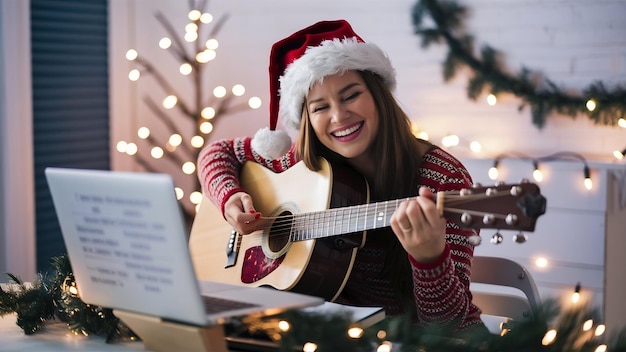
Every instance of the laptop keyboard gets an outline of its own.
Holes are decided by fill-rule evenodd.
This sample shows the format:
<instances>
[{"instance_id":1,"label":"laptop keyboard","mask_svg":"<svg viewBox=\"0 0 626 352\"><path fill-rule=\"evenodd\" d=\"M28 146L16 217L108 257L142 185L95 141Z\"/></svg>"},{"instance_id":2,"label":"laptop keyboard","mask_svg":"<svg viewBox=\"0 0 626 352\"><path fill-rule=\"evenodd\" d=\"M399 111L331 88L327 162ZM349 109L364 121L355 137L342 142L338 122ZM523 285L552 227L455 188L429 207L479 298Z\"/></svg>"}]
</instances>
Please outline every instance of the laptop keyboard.
<instances>
[{"instance_id":1,"label":"laptop keyboard","mask_svg":"<svg viewBox=\"0 0 626 352\"><path fill-rule=\"evenodd\" d=\"M220 298L209 296L202 296L205 309L206 313L216 313L233 310L247 308L255 307L260 306L257 304Z\"/></svg>"}]
</instances>

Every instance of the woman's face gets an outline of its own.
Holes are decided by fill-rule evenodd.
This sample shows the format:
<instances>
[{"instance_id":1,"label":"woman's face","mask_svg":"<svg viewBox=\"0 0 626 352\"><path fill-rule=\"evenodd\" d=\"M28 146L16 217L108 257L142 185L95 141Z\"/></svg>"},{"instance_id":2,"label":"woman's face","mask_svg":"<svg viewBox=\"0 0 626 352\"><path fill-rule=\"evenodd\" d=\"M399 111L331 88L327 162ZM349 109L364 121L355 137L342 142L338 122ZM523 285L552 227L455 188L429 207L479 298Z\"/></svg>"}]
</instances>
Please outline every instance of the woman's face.
<instances>
[{"instance_id":1,"label":"woman's face","mask_svg":"<svg viewBox=\"0 0 626 352\"><path fill-rule=\"evenodd\" d=\"M344 157L357 162L370 162L370 148L378 131L379 119L376 107L372 96L365 83L357 71L348 71L342 74L337 74L325 77L322 83L315 84L308 93L305 107L308 112L312 126L319 140L328 148Z\"/></svg>"}]
</instances>

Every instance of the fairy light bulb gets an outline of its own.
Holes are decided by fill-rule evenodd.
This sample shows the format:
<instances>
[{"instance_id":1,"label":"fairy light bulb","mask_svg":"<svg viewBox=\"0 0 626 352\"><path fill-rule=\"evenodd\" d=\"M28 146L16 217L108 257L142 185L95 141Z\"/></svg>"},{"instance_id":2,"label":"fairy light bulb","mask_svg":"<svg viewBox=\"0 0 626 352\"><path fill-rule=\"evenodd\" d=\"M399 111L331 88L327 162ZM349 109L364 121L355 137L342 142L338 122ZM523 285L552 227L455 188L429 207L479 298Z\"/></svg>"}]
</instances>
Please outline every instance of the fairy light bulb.
<instances>
[{"instance_id":1,"label":"fairy light bulb","mask_svg":"<svg viewBox=\"0 0 626 352\"><path fill-rule=\"evenodd\" d=\"M200 17L200 21L205 24L208 24L212 22L213 20L213 15L212 15L209 13L202 13L202 15Z\"/></svg>"},{"instance_id":2,"label":"fairy light bulb","mask_svg":"<svg viewBox=\"0 0 626 352\"><path fill-rule=\"evenodd\" d=\"M492 180L497 180L499 175L498 166L500 161L496 160L493 165L488 171L488 177Z\"/></svg>"},{"instance_id":3,"label":"fairy light bulb","mask_svg":"<svg viewBox=\"0 0 626 352\"><path fill-rule=\"evenodd\" d=\"M225 96L227 92L226 88L222 86L218 86L213 89L213 95L218 98L221 98Z\"/></svg>"},{"instance_id":4,"label":"fairy light bulb","mask_svg":"<svg viewBox=\"0 0 626 352\"><path fill-rule=\"evenodd\" d=\"M591 319L589 319L583 323L583 331L590 331L592 329L593 325L593 320Z\"/></svg>"},{"instance_id":5,"label":"fairy light bulb","mask_svg":"<svg viewBox=\"0 0 626 352\"><path fill-rule=\"evenodd\" d=\"M257 109L261 107L262 103L262 100L258 97L251 97L248 101L248 106L253 109Z\"/></svg>"},{"instance_id":6,"label":"fairy light bulb","mask_svg":"<svg viewBox=\"0 0 626 352\"><path fill-rule=\"evenodd\" d=\"M183 75L189 75L193 70L192 66L188 63L182 63L179 68L179 72Z\"/></svg>"},{"instance_id":7,"label":"fairy light bulb","mask_svg":"<svg viewBox=\"0 0 626 352\"><path fill-rule=\"evenodd\" d=\"M144 140L148 138L150 135L150 129L147 127L143 126L138 129L137 134L139 138Z\"/></svg>"},{"instance_id":8,"label":"fairy light bulb","mask_svg":"<svg viewBox=\"0 0 626 352\"><path fill-rule=\"evenodd\" d=\"M170 136L168 139L168 143L171 145L176 147L181 145L182 141L183 140L181 135L176 133L171 135Z\"/></svg>"},{"instance_id":9,"label":"fairy light bulb","mask_svg":"<svg viewBox=\"0 0 626 352\"><path fill-rule=\"evenodd\" d=\"M197 31L187 31L184 36L185 41L186 41L190 43L194 42L198 37L198 35Z\"/></svg>"},{"instance_id":10,"label":"fairy light bulb","mask_svg":"<svg viewBox=\"0 0 626 352\"><path fill-rule=\"evenodd\" d=\"M214 128L212 123L207 121L201 123L199 127L200 132L204 134L208 134L212 132Z\"/></svg>"},{"instance_id":11,"label":"fairy light bulb","mask_svg":"<svg viewBox=\"0 0 626 352\"><path fill-rule=\"evenodd\" d=\"M575 289L571 297L572 303L577 304L580 300L580 292L581 288L580 283L577 283L576 287L575 285Z\"/></svg>"},{"instance_id":12,"label":"fairy light bulb","mask_svg":"<svg viewBox=\"0 0 626 352\"><path fill-rule=\"evenodd\" d=\"M591 190L593 186L592 180L590 176L590 171L587 165L584 168L584 185L587 190Z\"/></svg>"},{"instance_id":13,"label":"fairy light bulb","mask_svg":"<svg viewBox=\"0 0 626 352\"><path fill-rule=\"evenodd\" d=\"M169 95L163 100L162 104L165 109L171 109L175 106L176 106L178 100L176 96L174 95Z\"/></svg>"},{"instance_id":14,"label":"fairy light bulb","mask_svg":"<svg viewBox=\"0 0 626 352\"><path fill-rule=\"evenodd\" d=\"M201 115L203 119L205 119L209 120L214 118L216 114L216 112L214 108L212 107L207 107L201 110Z\"/></svg>"},{"instance_id":15,"label":"fairy light bulb","mask_svg":"<svg viewBox=\"0 0 626 352\"><path fill-rule=\"evenodd\" d=\"M212 39L208 39L205 43L205 46L206 48L211 50L215 50L218 48L219 44L218 40L213 38L210 38Z\"/></svg>"},{"instance_id":16,"label":"fairy light bulb","mask_svg":"<svg viewBox=\"0 0 626 352\"><path fill-rule=\"evenodd\" d=\"M136 154L138 150L138 148L136 144L131 142L126 144L125 153L128 155L132 156Z\"/></svg>"},{"instance_id":17,"label":"fairy light bulb","mask_svg":"<svg viewBox=\"0 0 626 352\"><path fill-rule=\"evenodd\" d=\"M197 53L195 58L197 62L202 63L206 63L215 59L216 57L216 53L214 50L208 49Z\"/></svg>"},{"instance_id":18,"label":"fairy light bulb","mask_svg":"<svg viewBox=\"0 0 626 352\"><path fill-rule=\"evenodd\" d=\"M304 351L302 352L313 352L317 351L318 346L315 343L311 342L306 342L303 346L302 350Z\"/></svg>"},{"instance_id":19,"label":"fairy light bulb","mask_svg":"<svg viewBox=\"0 0 626 352\"><path fill-rule=\"evenodd\" d=\"M188 14L188 19L192 21L196 21L199 20L202 14L201 11L194 9L195 10L191 10Z\"/></svg>"},{"instance_id":20,"label":"fairy light bulb","mask_svg":"<svg viewBox=\"0 0 626 352\"><path fill-rule=\"evenodd\" d=\"M190 23L188 23L185 27L185 32L197 32L198 30L198 25L192 22Z\"/></svg>"},{"instance_id":21,"label":"fairy light bulb","mask_svg":"<svg viewBox=\"0 0 626 352\"><path fill-rule=\"evenodd\" d=\"M491 106L492 106L496 105L497 101L497 98L495 94L489 94L487 97L487 104Z\"/></svg>"},{"instance_id":22,"label":"fairy light bulb","mask_svg":"<svg viewBox=\"0 0 626 352\"><path fill-rule=\"evenodd\" d=\"M602 344L598 346L594 351L595 352L606 352L608 350L608 346L606 344Z\"/></svg>"},{"instance_id":23,"label":"fairy light bulb","mask_svg":"<svg viewBox=\"0 0 626 352\"><path fill-rule=\"evenodd\" d=\"M132 69L129 73L128 76L129 80L134 82L139 80L141 74L140 70L136 69Z\"/></svg>"},{"instance_id":24,"label":"fairy light bulb","mask_svg":"<svg viewBox=\"0 0 626 352\"><path fill-rule=\"evenodd\" d=\"M614 159L620 160L624 159L624 158L626 155L626 149L625 149L622 151L617 150L613 151L613 156L616 158Z\"/></svg>"},{"instance_id":25,"label":"fairy light bulb","mask_svg":"<svg viewBox=\"0 0 626 352\"><path fill-rule=\"evenodd\" d=\"M123 141L118 141L116 145L116 150L121 153L125 153L126 151L127 146L127 142Z\"/></svg>"},{"instance_id":26,"label":"fairy light bulb","mask_svg":"<svg viewBox=\"0 0 626 352\"><path fill-rule=\"evenodd\" d=\"M541 170L539 169L537 161L533 163L534 166L533 177L536 182L542 182L543 180L543 174Z\"/></svg>"},{"instance_id":27,"label":"fairy light bulb","mask_svg":"<svg viewBox=\"0 0 626 352\"><path fill-rule=\"evenodd\" d=\"M138 55L137 51L133 49L129 49L126 53L125 58L130 61L134 61L138 56Z\"/></svg>"},{"instance_id":28,"label":"fairy light bulb","mask_svg":"<svg viewBox=\"0 0 626 352\"><path fill-rule=\"evenodd\" d=\"M167 49L170 47L172 43L171 39L167 37L164 37L160 39L159 44L158 44L161 49Z\"/></svg>"},{"instance_id":29,"label":"fairy light bulb","mask_svg":"<svg viewBox=\"0 0 626 352\"><path fill-rule=\"evenodd\" d=\"M585 105L588 110L588 111L592 112L593 111L597 108L597 104L595 100L593 99L589 99L586 103L586 105Z\"/></svg>"},{"instance_id":30,"label":"fairy light bulb","mask_svg":"<svg viewBox=\"0 0 626 352\"><path fill-rule=\"evenodd\" d=\"M540 257L535 260L535 265L539 268L546 268L549 264L548 259L544 257Z\"/></svg>"},{"instance_id":31,"label":"fairy light bulb","mask_svg":"<svg viewBox=\"0 0 626 352\"><path fill-rule=\"evenodd\" d=\"M290 330L291 328L291 327L288 321L284 320L282 320L278 322L278 327L280 331L286 332Z\"/></svg>"},{"instance_id":32,"label":"fairy light bulb","mask_svg":"<svg viewBox=\"0 0 626 352\"><path fill-rule=\"evenodd\" d=\"M196 167L194 162L188 161L183 164L181 168L184 174L190 175L192 174L196 171Z\"/></svg>"},{"instance_id":33,"label":"fairy light bulb","mask_svg":"<svg viewBox=\"0 0 626 352\"><path fill-rule=\"evenodd\" d=\"M446 147L451 147L456 146L459 144L460 140L458 136L453 134L445 136L442 139L442 145Z\"/></svg>"},{"instance_id":34,"label":"fairy light bulb","mask_svg":"<svg viewBox=\"0 0 626 352\"><path fill-rule=\"evenodd\" d=\"M364 331L362 328L358 327L353 327L349 329L348 329L347 333L349 337L354 338L352 339L357 339L363 336L364 332Z\"/></svg>"},{"instance_id":35,"label":"fairy light bulb","mask_svg":"<svg viewBox=\"0 0 626 352\"><path fill-rule=\"evenodd\" d=\"M161 147L155 146L151 149L151 156L155 159L159 159L163 157L164 155L164 151Z\"/></svg>"},{"instance_id":36,"label":"fairy light bulb","mask_svg":"<svg viewBox=\"0 0 626 352\"><path fill-rule=\"evenodd\" d=\"M200 148L204 145L205 141L203 137L198 135L194 135L190 140L190 143L192 147L199 149Z\"/></svg>"},{"instance_id":37,"label":"fairy light bulb","mask_svg":"<svg viewBox=\"0 0 626 352\"><path fill-rule=\"evenodd\" d=\"M376 351L377 352L390 352L392 349L392 344L388 341L383 341L378 347Z\"/></svg>"},{"instance_id":38,"label":"fairy light bulb","mask_svg":"<svg viewBox=\"0 0 626 352\"><path fill-rule=\"evenodd\" d=\"M557 331L554 329L552 329L547 331L542 340L542 345L546 346L552 344L555 340L557 335Z\"/></svg>"},{"instance_id":39,"label":"fairy light bulb","mask_svg":"<svg viewBox=\"0 0 626 352\"><path fill-rule=\"evenodd\" d=\"M234 85L231 91L232 91L233 95L238 96L242 96L245 92L245 88L244 86L240 84L235 84L237 85Z\"/></svg>"},{"instance_id":40,"label":"fairy light bulb","mask_svg":"<svg viewBox=\"0 0 626 352\"><path fill-rule=\"evenodd\" d=\"M203 198L203 197L202 193L198 191L194 191L189 195L189 199L191 203L195 205L200 204Z\"/></svg>"},{"instance_id":41,"label":"fairy light bulb","mask_svg":"<svg viewBox=\"0 0 626 352\"><path fill-rule=\"evenodd\" d=\"M471 151L474 153L480 153L482 150L482 146L480 142L476 141L472 141L469 146Z\"/></svg>"},{"instance_id":42,"label":"fairy light bulb","mask_svg":"<svg viewBox=\"0 0 626 352\"><path fill-rule=\"evenodd\" d=\"M626 119L624 118L620 118L617 123L619 127L624 128L626 128Z\"/></svg>"}]
</instances>

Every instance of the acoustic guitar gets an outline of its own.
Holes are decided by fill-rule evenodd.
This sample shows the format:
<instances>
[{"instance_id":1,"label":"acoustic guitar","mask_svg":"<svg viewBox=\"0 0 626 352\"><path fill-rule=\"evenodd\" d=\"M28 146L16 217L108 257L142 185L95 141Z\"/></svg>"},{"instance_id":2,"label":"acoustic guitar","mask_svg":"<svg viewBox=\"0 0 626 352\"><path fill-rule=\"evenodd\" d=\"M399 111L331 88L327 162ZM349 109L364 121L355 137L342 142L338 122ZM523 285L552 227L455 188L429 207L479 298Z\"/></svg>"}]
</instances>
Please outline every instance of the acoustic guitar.
<instances>
[{"instance_id":1,"label":"acoustic guitar","mask_svg":"<svg viewBox=\"0 0 626 352\"><path fill-rule=\"evenodd\" d=\"M367 231L389 226L390 217L403 199L369 203L368 186L364 179L349 168L331 166L326 160L322 160L322 170L315 172L311 171L301 162L282 173L277 174L256 163L248 162L244 164L240 176L240 184L253 198L256 210L262 213L266 220L265 229L246 235L238 234L224 219L220 211L207 197L201 202L192 227L189 242L190 251L198 279L256 286L266 286L322 297L332 302L342 290L350 274L358 249L365 244ZM454 192L438 192L437 207L446 218L465 228L515 229L522 231L534 231L536 219L545 212L546 202L537 185L524 182L519 184L484 187L479 186Z\"/></svg>"}]
</instances>

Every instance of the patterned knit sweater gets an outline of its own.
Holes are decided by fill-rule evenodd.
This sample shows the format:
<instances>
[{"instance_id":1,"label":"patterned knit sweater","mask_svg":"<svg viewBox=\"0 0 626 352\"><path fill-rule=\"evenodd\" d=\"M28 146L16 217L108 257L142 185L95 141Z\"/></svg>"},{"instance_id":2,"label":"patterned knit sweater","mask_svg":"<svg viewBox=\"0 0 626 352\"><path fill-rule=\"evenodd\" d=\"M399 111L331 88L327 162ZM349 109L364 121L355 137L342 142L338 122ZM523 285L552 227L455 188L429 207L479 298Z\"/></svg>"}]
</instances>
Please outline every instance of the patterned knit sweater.
<instances>
[{"instance_id":1,"label":"patterned knit sweater","mask_svg":"<svg viewBox=\"0 0 626 352\"><path fill-rule=\"evenodd\" d=\"M474 248L469 241L469 237L478 234L473 230L462 229L448 220L446 228L446 246L444 252L437 261L428 264L420 263L408 256L413 275L413 291L417 309L417 320L420 325L439 324L452 324L458 331L482 325L480 309L472 303L472 296L469 288L471 263ZM254 161L276 172L283 172L298 162L295 156L293 147L283 158L275 160L265 160L250 147L250 138L239 139L218 141L209 145L200 152L198 163L198 175L204 192L223 212L225 203L232 194L243 190L238 183L238 175L243 162ZM384 236L375 236L369 235L363 248L358 251L352 271L344 289L336 301L340 303L369 306L382 306L388 315L392 316L404 313L394 294L390 278L383 273L384 254L388 251L389 238ZM456 190L469 187L471 183L471 177L462 164L452 156L439 148L434 148L424 155L419 172L418 185L429 187L432 192ZM393 234L389 229L387 233Z\"/></svg>"}]
</instances>

